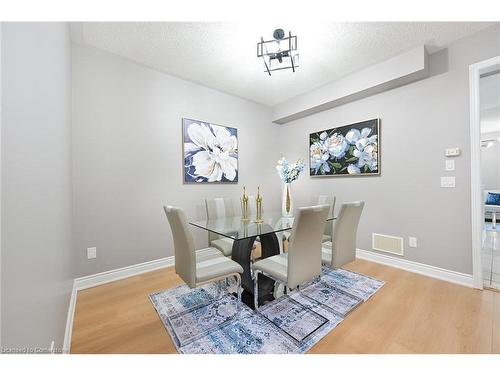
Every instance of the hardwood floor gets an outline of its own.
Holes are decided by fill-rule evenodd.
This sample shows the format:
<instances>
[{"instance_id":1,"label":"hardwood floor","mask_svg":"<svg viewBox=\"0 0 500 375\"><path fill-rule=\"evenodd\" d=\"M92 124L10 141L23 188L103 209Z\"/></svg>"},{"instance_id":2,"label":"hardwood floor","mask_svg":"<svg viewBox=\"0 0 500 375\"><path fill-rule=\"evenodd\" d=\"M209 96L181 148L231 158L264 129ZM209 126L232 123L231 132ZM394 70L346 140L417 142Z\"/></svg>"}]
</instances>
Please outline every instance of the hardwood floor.
<instances>
[{"instance_id":1,"label":"hardwood floor","mask_svg":"<svg viewBox=\"0 0 500 375\"><path fill-rule=\"evenodd\" d=\"M500 293L488 290L480 291L363 260L357 260L345 268L384 280L387 284L368 301L359 306L337 327L312 348L308 353L500 353ZM167 268L78 292L72 339L71 353L176 353L175 347L148 298L148 294L178 285L181 281L172 268Z\"/></svg>"}]
</instances>

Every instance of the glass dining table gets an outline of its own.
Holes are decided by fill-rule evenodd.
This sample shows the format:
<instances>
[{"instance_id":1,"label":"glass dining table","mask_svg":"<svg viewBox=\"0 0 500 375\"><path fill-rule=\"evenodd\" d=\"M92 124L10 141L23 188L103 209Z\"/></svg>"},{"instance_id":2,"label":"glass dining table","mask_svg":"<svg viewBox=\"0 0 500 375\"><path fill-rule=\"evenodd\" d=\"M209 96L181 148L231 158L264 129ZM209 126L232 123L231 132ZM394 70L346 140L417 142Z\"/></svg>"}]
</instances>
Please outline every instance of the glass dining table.
<instances>
[{"instance_id":1,"label":"glass dining table","mask_svg":"<svg viewBox=\"0 0 500 375\"><path fill-rule=\"evenodd\" d=\"M258 236L260 242L261 252L260 259L276 255L280 253L280 242L282 241L283 233L292 230L294 218L286 218L282 216L281 212L271 212L263 212L262 222L257 223L254 216L247 220L243 220L241 216L218 218L196 221L190 221L191 225L216 234L223 238L233 240L232 251L231 258L242 266L244 271L241 278L243 290L242 299L244 303L253 308L253 301L254 287L251 270L251 257L254 244ZM274 281L266 276L259 276L259 305L266 301L274 299ZM327 222L330 222L336 218L332 216L327 218Z\"/></svg>"}]
</instances>

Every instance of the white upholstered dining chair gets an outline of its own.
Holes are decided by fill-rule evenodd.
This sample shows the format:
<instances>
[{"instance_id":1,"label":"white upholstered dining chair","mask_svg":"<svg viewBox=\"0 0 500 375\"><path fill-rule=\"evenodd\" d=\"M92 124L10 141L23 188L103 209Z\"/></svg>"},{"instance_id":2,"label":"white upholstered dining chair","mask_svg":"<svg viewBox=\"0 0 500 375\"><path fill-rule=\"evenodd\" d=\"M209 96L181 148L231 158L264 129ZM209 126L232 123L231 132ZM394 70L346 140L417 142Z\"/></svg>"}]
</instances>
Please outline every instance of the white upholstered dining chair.
<instances>
[{"instance_id":1,"label":"white upholstered dining chair","mask_svg":"<svg viewBox=\"0 0 500 375\"><path fill-rule=\"evenodd\" d=\"M235 213L233 203L230 198L216 198L212 199L205 199L207 219L218 219L234 217ZM234 241L233 239L218 235L210 231L208 233L209 245L221 251L225 256L230 257L232 254L232 249ZM256 212L255 203L255 199L253 199L253 209L251 204L249 204L250 215L252 215L252 209ZM252 249L256 248L255 243ZM249 198L249 202L251 202L250 197Z\"/></svg>"},{"instance_id":2,"label":"white upholstered dining chair","mask_svg":"<svg viewBox=\"0 0 500 375\"><path fill-rule=\"evenodd\" d=\"M206 283L224 280L235 276L237 283L238 305L238 310L240 308L241 298L241 276L243 269L240 264L226 257L218 250L210 247L205 249L195 250L192 235L189 229L184 212L181 208L166 206L164 209L171 228L174 242L175 256L175 271L190 288L195 288Z\"/></svg>"},{"instance_id":3,"label":"white upholstered dining chair","mask_svg":"<svg viewBox=\"0 0 500 375\"><path fill-rule=\"evenodd\" d=\"M312 199L313 203L311 204L322 205L329 205L330 209L327 217L333 217L335 208L336 201L336 197L333 195L320 195ZM325 242L332 240L333 228L333 220L326 222L322 240Z\"/></svg>"},{"instance_id":4,"label":"white upholstered dining chair","mask_svg":"<svg viewBox=\"0 0 500 375\"><path fill-rule=\"evenodd\" d=\"M235 215L234 207L231 198L215 198L213 199L205 199L207 219L220 219L228 217L234 217ZM219 250L226 256L231 256L233 244L234 241L232 239L221 236L209 231L208 234L209 245Z\"/></svg>"},{"instance_id":5,"label":"white upholstered dining chair","mask_svg":"<svg viewBox=\"0 0 500 375\"><path fill-rule=\"evenodd\" d=\"M333 217L334 212L335 208L336 198L334 195L320 195L315 197L311 198L311 205L329 205L330 207L328 217ZM324 242L331 241L332 239L333 225L333 221L326 222L322 240ZM286 231L283 234L283 240L288 240L292 232Z\"/></svg>"},{"instance_id":6,"label":"white upholstered dining chair","mask_svg":"<svg viewBox=\"0 0 500 375\"><path fill-rule=\"evenodd\" d=\"M258 309L258 278L259 274L263 274L284 285L286 289L294 289L300 285L308 282L321 275L321 254L322 234L324 230L324 225L328 215L329 209L328 205L315 206L299 208L296 213L292 229L288 252L272 256L258 261L253 264L254 284L254 299L255 309Z\"/></svg>"},{"instance_id":7,"label":"white upholstered dining chair","mask_svg":"<svg viewBox=\"0 0 500 375\"><path fill-rule=\"evenodd\" d=\"M356 259L356 239L359 222L364 206L364 201L357 201L342 204L334 224L332 241L323 243L322 248L322 263L332 268L338 268Z\"/></svg>"}]
</instances>

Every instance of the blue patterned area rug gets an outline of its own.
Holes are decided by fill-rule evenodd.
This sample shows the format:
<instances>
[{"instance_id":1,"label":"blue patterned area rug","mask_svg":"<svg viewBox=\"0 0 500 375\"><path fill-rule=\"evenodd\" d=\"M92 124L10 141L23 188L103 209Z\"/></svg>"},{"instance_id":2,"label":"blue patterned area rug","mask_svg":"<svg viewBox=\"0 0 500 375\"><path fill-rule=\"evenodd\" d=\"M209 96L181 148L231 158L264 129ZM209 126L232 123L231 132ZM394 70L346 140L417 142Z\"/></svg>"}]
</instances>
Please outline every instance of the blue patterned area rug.
<instances>
[{"instance_id":1,"label":"blue patterned area rug","mask_svg":"<svg viewBox=\"0 0 500 375\"><path fill-rule=\"evenodd\" d=\"M321 281L310 283L300 290L281 297L265 305L256 313L243 303L239 316L236 309L236 298L231 294L225 294L216 300L217 292L216 284L208 284L200 288L192 289L185 285L149 295L150 299L179 352L189 354L269 354L304 353L340 323L354 309L373 295L384 285L383 281L351 271L341 269L333 270L324 266Z\"/></svg>"}]
</instances>

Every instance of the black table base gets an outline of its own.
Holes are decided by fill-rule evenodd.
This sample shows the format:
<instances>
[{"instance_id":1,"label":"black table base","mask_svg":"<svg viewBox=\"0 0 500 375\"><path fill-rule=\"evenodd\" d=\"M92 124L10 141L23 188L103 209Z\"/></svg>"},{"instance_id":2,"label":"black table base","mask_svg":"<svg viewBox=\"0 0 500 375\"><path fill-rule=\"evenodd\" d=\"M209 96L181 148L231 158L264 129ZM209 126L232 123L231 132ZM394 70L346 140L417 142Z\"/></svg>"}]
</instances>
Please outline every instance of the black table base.
<instances>
[{"instance_id":1,"label":"black table base","mask_svg":"<svg viewBox=\"0 0 500 375\"><path fill-rule=\"evenodd\" d=\"M244 271L241 277L243 290L242 297L242 301L247 305L253 309L254 307L254 283L251 276L250 265L251 267L251 256L252 250L256 237L252 237L233 241L232 259L241 265ZM280 253L280 249L278 239L275 233L270 233L259 236L261 247L261 259L276 255ZM266 301L270 301L274 299L273 295L275 281L264 275L259 275L259 293L259 305Z\"/></svg>"}]
</instances>

